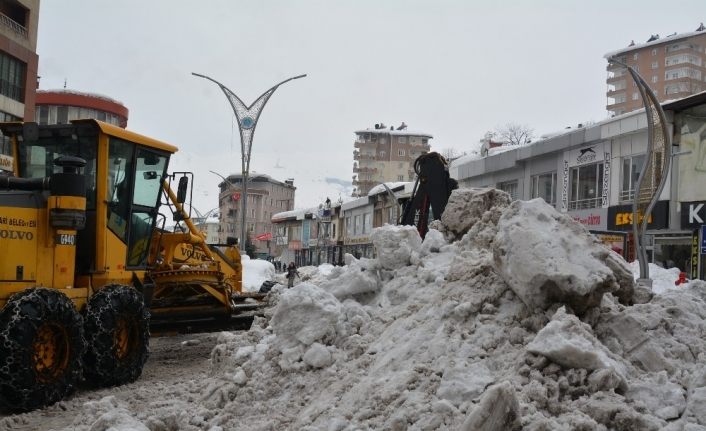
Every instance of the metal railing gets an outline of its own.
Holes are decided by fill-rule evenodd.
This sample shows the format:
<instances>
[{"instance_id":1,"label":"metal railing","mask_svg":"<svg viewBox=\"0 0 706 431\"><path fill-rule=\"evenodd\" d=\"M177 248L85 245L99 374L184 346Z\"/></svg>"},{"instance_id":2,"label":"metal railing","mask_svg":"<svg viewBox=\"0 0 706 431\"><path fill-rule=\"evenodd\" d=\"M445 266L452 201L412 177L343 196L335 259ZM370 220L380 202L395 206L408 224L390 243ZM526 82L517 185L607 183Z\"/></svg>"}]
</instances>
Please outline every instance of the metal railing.
<instances>
[{"instance_id":1,"label":"metal railing","mask_svg":"<svg viewBox=\"0 0 706 431\"><path fill-rule=\"evenodd\" d=\"M24 38L28 39L28 32L26 28L12 19L5 15L0 12L0 24L10 29L16 33Z\"/></svg>"},{"instance_id":2,"label":"metal railing","mask_svg":"<svg viewBox=\"0 0 706 431\"><path fill-rule=\"evenodd\" d=\"M596 208L600 207L601 205L602 198L592 198L573 201L569 201L568 205L570 210L576 210Z\"/></svg>"}]
</instances>

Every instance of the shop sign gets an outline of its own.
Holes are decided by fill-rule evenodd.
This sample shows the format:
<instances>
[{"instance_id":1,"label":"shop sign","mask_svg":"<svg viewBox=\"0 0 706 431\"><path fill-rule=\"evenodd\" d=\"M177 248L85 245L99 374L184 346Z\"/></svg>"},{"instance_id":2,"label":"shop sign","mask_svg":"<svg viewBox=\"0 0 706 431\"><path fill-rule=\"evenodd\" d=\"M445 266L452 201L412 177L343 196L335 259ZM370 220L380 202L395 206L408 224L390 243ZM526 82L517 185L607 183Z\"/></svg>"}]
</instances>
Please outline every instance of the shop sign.
<instances>
[{"instance_id":1,"label":"shop sign","mask_svg":"<svg viewBox=\"0 0 706 431\"><path fill-rule=\"evenodd\" d=\"M698 279L699 273L698 274L699 258L699 229L694 229L692 235L691 260L691 273L690 278L693 280Z\"/></svg>"},{"instance_id":2,"label":"shop sign","mask_svg":"<svg viewBox=\"0 0 706 431\"><path fill-rule=\"evenodd\" d=\"M2 170L9 171L13 171L13 166L14 158L6 155L0 154L0 169Z\"/></svg>"},{"instance_id":3,"label":"shop sign","mask_svg":"<svg viewBox=\"0 0 706 431\"><path fill-rule=\"evenodd\" d=\"M700 252L702 255L706 254L706 225L702 225L701 228Z\"/></svg>"},{"instance_id":4,"label":"shop sign","mask_svg":"<svg viewBox=\"0 0 706 431\"><path fill-rule=\"evenodd\" d=\"M697 228L706 223L706 201L696 201L694 202L681 202L681 228L686 229L690 228L692 229Z\"/></svg>"},{"instance_id":5,"label":"shop sign","mask_svg":"<svg viewBox=\"0 0 706 431\"><path fill-rule=\"evenodd\" d=\"M597 239L607 247L619 254L625 257L626 253L627 243L627 234L623 232L592 232Z\"/></svg>"},{"instance_id":6,"label":"shop sign","mask_svg":"<svg viewBox=\"0 0 706 431\"><path fill-rule=\"evenodd\" d=\"M588 210L569 211L568 215L570 216L576 221L580 223L590 230L607 230L607 209L590 209Z\"/></svg>"},{"instance_id":7,"label":"shop sign","mask_svg":"<svg viewBox=\"0 0 706 431\"><path fill-rule=\"evenodd\" d=\"M263 233L256 236L256 240L263 241L268 241L272 239L272 233L266 232L268 233Z\"/></svg>"},{"instance_id":8,"label":"shop sign","mask_svg":"<svg viewBox=\"0 0 706 431\"><path fill-rule=\"evenodd\" d=\"M362 237L347 238L344 240L344 244L346 245L363 244L367 244L371 242L370 237L366 236L360 236Z\"/></svg>"},{"instance_id":9,"label":"shop sign","mask_svg":"<svg viewBox=\"0 0 706 431\"><path fill-rule=\"evenodd\" d=\"M631 204L626 205L612 206L608 208L608 230L631 231L633 222L633 208ZM652 211L648 220L647 228L651 230L668 228L668 223L669 201L658 201ZM642 222L643 218L643 214L638 214L639 219L638 223Z\"/></svg>"}]
</instances>

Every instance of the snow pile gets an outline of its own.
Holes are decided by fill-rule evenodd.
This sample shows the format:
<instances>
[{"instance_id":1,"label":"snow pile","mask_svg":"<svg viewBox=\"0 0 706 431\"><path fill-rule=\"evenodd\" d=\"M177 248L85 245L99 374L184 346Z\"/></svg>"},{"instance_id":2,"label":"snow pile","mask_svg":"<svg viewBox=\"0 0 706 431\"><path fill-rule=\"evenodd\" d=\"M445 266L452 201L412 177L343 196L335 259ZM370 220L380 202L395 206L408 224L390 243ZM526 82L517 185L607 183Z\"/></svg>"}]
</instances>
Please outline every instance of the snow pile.
<instances>
[{"instance_id":1,"label":"snow pile","mask_svg":"<svg viewBox=\"0 0 706 431\"><path fill-rule=\"evenodd\" d=\"M687 286L684 284L675 284L679 277L681 270L677 267L666 269L655 264L649 262L649 276L652 281L652 289L654 293L661 294L666 292L669 290L680 290ZM632 261L630 266L634 279L637 280L640 275L639 261Z\"/></svg>"},{"instance_id":2,"label":"snow pile","mask_svg":"<svg viewBox=\"0 0 706 431\"><path fill-rule=\"evenodd\" d=\"M585 229L539 200L511 203L508 194L490 189L454 190L442 220L433 224L423 243L405 227L386 226L372 231L379 258L358 260L348 255L346 267L304 272L307 278L291 289L276 289L280 293L269 319L257 319L248 333L222 333L212 356L211 378L190 386L196 391L169 405L151 403L133 417L138 423L150 424L150 429L270 430L279 429L350 431L355 430L611 430L706 430L706 283L694 281L685 287L654 296L649 302L633 305L633 279L630 266L595 241ZM84 408L81 424L99 419Z\"/></svg>"},{"instance_id":3,"label":"snow pile","mask_svg":"<svg viewBox=\"0 0 706 431\"><path fill-rule=\"evenodd\" d=\"M259 259L251 259L246 255L242 255L241 260L243 269L242 280L242 287L244 291L251 291L258 292L264 281L275 279L275 269L273 263Z\"/></svg>"}]
</instances>

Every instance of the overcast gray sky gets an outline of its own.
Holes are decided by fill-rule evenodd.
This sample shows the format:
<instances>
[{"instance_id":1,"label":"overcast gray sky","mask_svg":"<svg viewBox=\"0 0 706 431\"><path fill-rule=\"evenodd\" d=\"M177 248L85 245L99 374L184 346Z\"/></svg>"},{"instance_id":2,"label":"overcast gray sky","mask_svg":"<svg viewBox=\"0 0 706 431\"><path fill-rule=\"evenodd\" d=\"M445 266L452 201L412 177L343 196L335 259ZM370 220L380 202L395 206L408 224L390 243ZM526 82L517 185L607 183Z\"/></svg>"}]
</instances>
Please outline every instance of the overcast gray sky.
<instances>
[{"instance_id":1,"label":"overcast gray sky","mask_svg":"<svg viewBox=\"0 0 706 431\"><path fill-rule=\"evenodd\" d=\"M665 35L694 31L706 17L703 0L614 0L450 1L222 0L197 1L189 0L43 0L40 9L38 49L40 89L61 89L66 79L68 89L103 94L123 102L130 111L128 129L177 145L180 150L172 159L172 170L190 170L196 173L194 205L203 212L217 206L217 178L209 169L225 175L241 171L240 138L228 100L214 83L191 76L191 72L203 73L225 84L248 105L273 85L286 78L306 73L308 77L285 84L274 93L260 117L253 144L251 170L282 180L295 178L297 208L307 207L351 193L354 131L382 122L396 126L403 121L412 129L433 134L432 150L474 151L484 133L509 122L527 124L539 135L570 125L606 119L606 53L627 46L631 40L642 44L653 34Z\"/></svg>"}]
</instances>

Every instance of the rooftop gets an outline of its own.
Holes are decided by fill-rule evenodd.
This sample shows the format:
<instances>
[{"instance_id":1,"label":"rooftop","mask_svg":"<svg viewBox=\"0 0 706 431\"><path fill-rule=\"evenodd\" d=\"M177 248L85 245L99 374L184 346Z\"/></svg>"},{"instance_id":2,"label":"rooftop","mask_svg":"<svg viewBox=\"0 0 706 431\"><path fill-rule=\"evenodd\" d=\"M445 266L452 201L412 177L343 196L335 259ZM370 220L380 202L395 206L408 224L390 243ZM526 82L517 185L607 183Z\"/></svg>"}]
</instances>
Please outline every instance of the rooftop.
<instances>
[{"instance_id":1,"label":"rooftop","mask_svg":"<svg viewBox=\"0 0 706 431\"><path fill-rule=\"evenodd\" d=\"M706 29L702 24L696 31L679 34L672 34L660 39L658 35L654 35L649 38L647 42L640 44L632 44L625 48L608 52L603 57L607 59L611 57L641 49L648 47L666 43L671 43L689 38L690 37L706 34Z\"/></svg>"}]
</instances>

